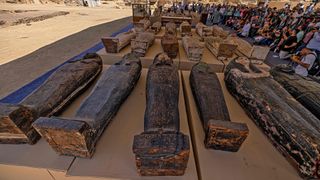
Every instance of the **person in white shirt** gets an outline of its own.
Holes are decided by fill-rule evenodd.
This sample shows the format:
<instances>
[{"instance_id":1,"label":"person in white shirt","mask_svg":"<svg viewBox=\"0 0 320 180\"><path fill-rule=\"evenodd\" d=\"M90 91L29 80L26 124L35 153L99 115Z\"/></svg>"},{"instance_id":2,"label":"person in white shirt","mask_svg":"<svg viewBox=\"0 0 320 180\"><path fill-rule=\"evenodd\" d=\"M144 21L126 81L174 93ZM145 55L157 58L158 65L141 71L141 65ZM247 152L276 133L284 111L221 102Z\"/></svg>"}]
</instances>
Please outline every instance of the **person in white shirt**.
<instances>
[{"instance_id":1,"label":"person in white shirt","mask_svg":"<svg viewBox=\"0 0 320 180\"><path fill-rule=\"evenodd\" d=\"M292 56L291 59L294 62L298 64L295 68L295 73L305 77L308 76L308 72L312 67L316 60L317 56L317 54L313 51L307 48L305 48L301 50L300 55L301 56L300 58L297 56Z\"/></svg>"},{"instance_id":2,"label":"person in white shirt","mask_svg":"<svg viewBox=\"0 0 320 180\"><path fill-rule=\"evenodd\" d=\"M248 37L250 31L251 25L251 23L248 19L245 24L238 34L239 37Z\"/></svg>"}]
</instances>

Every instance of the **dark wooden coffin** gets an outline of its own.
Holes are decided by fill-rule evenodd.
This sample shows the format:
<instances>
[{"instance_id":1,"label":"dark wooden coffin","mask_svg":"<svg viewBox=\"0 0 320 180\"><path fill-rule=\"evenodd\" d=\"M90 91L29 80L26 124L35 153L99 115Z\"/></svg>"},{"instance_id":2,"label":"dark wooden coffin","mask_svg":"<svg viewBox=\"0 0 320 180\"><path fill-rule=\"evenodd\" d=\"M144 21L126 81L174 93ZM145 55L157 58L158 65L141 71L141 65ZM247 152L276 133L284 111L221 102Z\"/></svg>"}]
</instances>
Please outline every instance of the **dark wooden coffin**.
<instances>
[{"instance_id":1,"label":"dark wooden coffin","mask_svg":"<svg viewBox=\"0 0 320 180\"><path fill-rule=\"evenodd\" d=\"M298 101L319 119L320 119L320 84L312 79L308 77L303 77L294 73L287 73L281 70L282 68L281 66L277 66L273 68L272 68L270 72L274 79L279 83Z\"/></svg>"},{"instance_id":2,"label":"dark wooden coffin","mask_svg":"<svg viewBox=\"0 0 320 180\"><path fill-rule=\"evenodd\" d=\"M156 35L159 31L160 33L161 27L162 25L160 21L156 21L158 22L153 23L151 27L151 28L154 32Z\"/></svg>"},{"instance_id":3,"label":"dark wooden coffin","mask_svg":"<svg viewBox=\"0 0 320 180\"><path fill-rule=\"evenodd\" d=\"M154 43L155 37L154 33L149 31L145 31L147 32L141 32L137 33L137 35L135 39L132 39L131 44L131 51L136 54L136 55L140 57L144 57L146 54L148 50L152 45Z\"/></svg>"},{"instance_id":4,"label":"dark wooden coffin","mask_svg":"<svg viewBox=\"0 0 320 180\"><path fill-rule=\"evenodd\" d=\"M74 118L57 118L59 117L50 118L40 117L33 125L42 137L44 137L53 149L61 155L68 155L80 157L90 157L93 155L97 141L120 107L132 91L140 76L141 72L141 64L140 60L134 53L125 55L122 60L112 66L103 73L89 96L83 101Z\"/></svg>"},{"instance_id":5,"label":"dark wooden coffin","mask_svg":"<svg viewBox=\"0 0 320 180\"><path fill-rule=\"evenodd\" d=\"M204 142L206 148L210 148L220 150L228 151L237 152L248 135L249 131L246 124L242 123L231 122L226 104L220 83L218 78L214 71L210 69L206 63L200 62L193 66L191 71L190 78L190 84L197 107L203 126L205 133L205 138Z\"/></svg>"},{"instance_id":6,"label":"dark wooden coffin","mask_svg":"<svg viewBox=\"0 0 320 180\"><path fill-rule=\"evenodd\" d=\"M179 51L179 45L178 40L176 36L171 34L166 34L162 37L161 42L161 44L164 52L167 53L170 58L176 58Z\"/></svg>"},{"instance_id":7,"label":"dark wooden coffin","mask_svg":"<svg viewBox=\"0 0 320 180\"><path fill-rule=\"evenodd\" d=\"M256 123L268 137L274 145L299 171L302 176L306 178L319 178L319 162L320 158L319 154L320 138L320 127L319 120L309 111L297 101L276 81L270 76L270 74L257 66L250 64L248 60L246 61L243 59L232 61L227 67L225 73L225 79L226 85L230 93L235 97L255 123Z\"/></svg>"},{"instance_id":8,"label":"dark wooden coffin","mask_svg":"<svg viewBox=\"0 0 320 180\"><path fill-rule=\"evenodd\" d=\"M18 104L15 105L11 104L0 104L0 143L13 143L11 144L25 143L34 144L40 137L40 136L31 125L40 116L47 117L55 114L64 107L85 88L91 83L100 72L102 68L102 60L97 54L89 54L84 59L66 63L57 70L38 88Z\"/></svg>"},{"instance_id":9,"label":"dark wooden coffin","mask_svg":"<svg viewBox=\"0 0 320 180\"><path fill-rule=\"evenodd\" d=\"M149 19L145 18L140 20L139 21L134 23L134 28L136 32L142 32L148 29L151 25L151 21Z\"/></svg>"},{"instance_id":10,"label":"dark wooden coffin","mask_svg":"<svg viewBox=\"0 0 320 180\"><path fill-rule=\"evenodd\" d=\"M189 35L190 37L192 35L191 30L192 29L190 24L188 23L190 22L185 21L180 24L180 28L181 36Z\"/></svg>"},{"instance_id":11,"label":"dark wooden coffin","mask_svg":"<svg viewBox=\"0 0 320 180\"><path fill-rule=\"evenodd\" d=\"M174 176L183 175L187 166L190 148L188 136L179 131L179 123L180 125L178 104L179 98L179 77L177 68L166 54L163 53L156 56L152 65L150 66L147 77L146 98L146 108L144 120L144 132L134 137L133 150L135 154L138 173L143 176Z\"/></svg>"},{"instance_id":12,"label":"dark wooden coffin","mask_svg":"<svg viewBox=\"0 0 320 180\"><path fill-rule=\"evenodd\" d=\"M191 36L184 36L182 39L182 44L189 60L192 61L201 61L203 55L204 49L204 43L201 42L197 39Z\"/></svg>"},{"instance_id":13,"label":"dark wooden coffin","mask_svg":"<svg viewBox=\"0 0 320 180\"><path fill-rule=\"evenodd\" d=\"M165 28L165 33L167 34L171 34L176 36L177 34L177 27L175 23L173 22L168 22L170 23L166 23Z\"/></svg>"}]
</instances>

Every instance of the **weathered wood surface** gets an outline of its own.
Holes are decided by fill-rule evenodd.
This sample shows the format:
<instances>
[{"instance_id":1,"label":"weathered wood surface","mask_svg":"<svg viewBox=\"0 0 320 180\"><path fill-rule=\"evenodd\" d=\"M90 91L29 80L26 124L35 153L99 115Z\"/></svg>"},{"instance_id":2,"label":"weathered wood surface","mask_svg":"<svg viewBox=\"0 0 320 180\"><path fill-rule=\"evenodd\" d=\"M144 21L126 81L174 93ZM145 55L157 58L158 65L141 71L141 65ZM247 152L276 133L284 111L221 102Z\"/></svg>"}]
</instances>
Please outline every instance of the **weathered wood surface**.
<instances>
[{"instance_id":1,"label":"weathered wood surface","mask_svg":"<svg viewBox=\"0 0 320 180\"><path fill-rule=\"evenodd\" d=\"M144 57L147 52L147 51L152 44L154 43L155 37L154 33L149 31L145 31L147 32L143 32L137 33L137 35L135 39L132 39L131 44L131 48L132 52L139 56L140 57Z\"/></svg>"},{"instance_id":2,"label":"weathered wood surface","mask_svg":"<svg viewBox=\"0 0 320 180\"><path fill-rule=\"evenodd\" d=\"M200 61L202 58L203 53L204 49L204 43L202 43L197 39L189 36L185 36L182 38L182 42L184 49L186 52L188 59L192 61Z\"/></svg>"},{"instance_id":3,"label":"weathered wood surface","mask_svg":"<svg viewBox=\"0 0 320 180\"><path fill-rule=\"evenodd\" d=\"M191 26L195 26L200 22L200 18L201 18L200 14L199 14L196 12L191 12L190 16L191 14L191 24L190 22Z\"/></svg>"},{"instance_id":4,"label":"weathered wood surface","mask_svg":"<svg viewBox=\"0 0 320 180\"><path fill-rule=\"evenodd\" d=\"M251 44L245 40L237 37L232 37L233 41L237 43L238 45L237 51L237 55L242 56L244 55L245 56L248 58L250 58L252 54L253 50L253 48Z\"/></svg>"},{"instance_id":5,"label":"weathered wood surface","mask_svg":"<svg viewBox=\"0 0 320 180\"><path fill-rule=\"evenodd\" d=\"M144 132L134 137L133 149L136 159L136 164L139 174L145 176L172 176L183 175L187 166L190 148L189 140L188 136L180 132L179 128L180 124L178 103L179 97L179 76L177 67L174 65L172 60L166 54L162 53L157 55L154 60L153 65L151 65L147 76L146 95L146 108L144 120Z\"/></svg>"},{"instance_id":6,"label":"weathered wood surface","mask_svg":"<svg viewBox=\"0 0 320 180\"><path fill-rule=\"evenodd\" d=\"M166 34L162 37L161 42L161 44L164 52L168 54L167 55L171 58L176 58L178 54L179 50L179 45L178 40L176 36L171 34Z\"/></svg>"},{"instance_id":7,"label":"weathered wood surface","mask_svg":"<svg viewBox=\"0 0 320 180\"><path fill-rule=\"evenodd\" d=\"M192 19L191 17L176 17L166 16L162 16L161 19L163 25L164 25L169 22L173 22L178 25L179 25L184 21L188 21L190 24Z\"/></svg>"},{"instance_id":8,"label":"weathered wood surface","mask_svg":"<svg viewBox=\"0 0 320 180\"><path fill-rule=\"evenodd\" d=\"M151 27L151 28L154 32L156 35L159 31L160 33L161 27L162 25L160 21L156 21L158 22L153 23Z\"/></svg>"},{"instance_id":9,"label":"weathered wood surface","mask_svg":"<svg viewBox=\"0 0 320 180\"><path fill-rule=\"evenodd\" d=\"M257 66L250 65L248 59L240 58L228 64L225 73L225 78L226 86L229 91L238 101L255 123L259 126L272 142L277 149L297 168L302 176L306 178L320 178L319 165L320 125L318 119L309 111L305 108L288 93L280 84L270 77L270 74Z\"/></svg>"},{"instance_id":10,"label":"weathered wood surface","mask_svg":"<svg viewBox=\"0 0 320 180\"><path fill-rule=\"evenodd\" d=\"M100 57L95 54L93 55L87 55L85 59L66 63L58 69L38 88L18 104L17 105L7 104L0 104L0 143L13 143L11 144L26 143L33 144L41 137L32 126L32 123L40 116L52 116L64 107L86 87L100 72L102 68L102 61Z\"/></svg>"},{"instance_id":11,"label":"weathered wood surface","mask_svg":"<svg viewBox=\"0 0 320 180\"><path fill-rule=\"evenodd\" d=\"M165 34L168 34L175 35L176 37L177 33L177 27L175 23L171 22L167 23L166 22L165 29Z\"/></svg>"},{"instance_id":12,"label":"weathered wood surface","mask_svg":"<svg viewBox=\"0 0 320 180\"><path fill-rule=\"evenodd\" d=\"M122 104L130 94L139 79L142 70L140 59L135 54L131 53L123 57L123 59L110 67L103 73L89 96L85 100L77 111L74 118L57 118L59 117L50 118L40 117L33 125L42 137L44 137L53 149L61 155L68 155L80 157L91 157L94 152L96 144L104 130L108 125L119 109Z\"/></svg>"},{"instance_id":13,"label":"weathered wood surface","mask_svg":"<svg viewBox=\"0 0 320 180\"><path fill-rule=\"evenodd\" d=\"M253 47L250 43L243 39L236 37L230 37L234 42L238 44L238 47L236 52L238 56L243 56L243 55L247 57L247 58L261 60L265 60L270 50L271 49L267 46L259 46L253 45Z\"/></svg>"},{"instance_id":14,"label":"weathered wood surface","mask_svg":"<svg viewBox=\"0 0 320 180\"><path fill-rule=\"evenodd\" d=\"M220 150L235 152L237 152L248 135L249 131L247 126L245 123L241 123L231 122L228 110L219 80L217 76L209 67L206 63L201 62L193 66L190 76L190 84L197 107L199 114L205 133L205 138L204 142L206 148L210 148Z\"/></svg>"},{"instance_id":15,"label":"weathered wood surface","mask_svg":"<svg viewBox=\"0 0 320 180\"><path fill-rule=\"evenodd\" d=\"M213 34L212 27L209 27L200 22L196 25L196 31L200 37L205 38L203 37L212 36Z\"/></svg>"},{"instance_id":16,"label":"weathered wood surface","mask_svg":"<svg viewBox=\"0 0 320 180\"><path fill-rule=\"evenodd\" d=\"M180 30L181 36L183 36L187 35L191 36L192 32L191 34L191 28L192 30L190 23L186 21L185 21L181 23L180 26Z\"/></svg>"},{"instance_id":17,"label":"weathered wood surface","mask_svg":"<svg viewBox=\"0 0 320 180\"><path fill-rule=\"evenodd\" d=\"M134 28L136 32L142 32L146 30L151 26L151 22L150 20L145 18L146 19L142 19L135 23L134 24Z\"/></svg>"},{"instance_id":18,"label":"weathered wood surface","mask_svg":"<svg viewBox=\"0 0 320 180\"><path fill-rule=\"evenodd\" d=\"M308 77L303 77L294 73L291 73L291 74L281 71L282 66L274 66L276 67L272 68L270 72L274 79L279 83L298 101L319 119L320 119L320 84L312 79Z\"/></svg>"},{"instance_id":19,"label":"weathered wood surface","mask_svg":"<svg viewBox=\"0 0 320 180\"><path fill-rule=\"evenodd\" d=\"M221 57L230 58L234 56L236 50L238 45L231 39L227 38L228 39L223 39L219 37L214 37L210 36L210 37L205 38L206 47L210 50L211 53L217 57Z\"/></svg>"},{"instance_id":20,"label":"weathered wood surface","mask_svg":"<svg viewBox=\"0 0 320 180\"><path fill-rule=\"evenodd\" d=\"M216 37L219 37L223 39L227 38L229 34L229 32L220 27L216 25L215 25L213 26L212 27L212 35Z\"/></svg>"},{"instance_id":21,"label":"weathered wood surface","mask_svg":"<svg viewBox=\"0 0 320 180\"><path fill-rule=\"evenodd\" d=\"M102 40L103 43L107 53L119 53L121 49L122 49L128 45L131 41L134 37L135 39L136 34L134 31L130 30L131 31L125 32L120 34L115 37L103 37Z\"/></svg>"},{"instance_id":22,"label":"weathered wood surface","mask_svg":"<svg viewBox=\"0 0 320 180\"><path fill-rule=\"evenodd\" d=\"M254 45L253 48L252 54L251 55L251 59L264 60L266 60L267 57L269 52L270 52L270 48L267 46L258 46Z\"/></svg>"}]
</instances>

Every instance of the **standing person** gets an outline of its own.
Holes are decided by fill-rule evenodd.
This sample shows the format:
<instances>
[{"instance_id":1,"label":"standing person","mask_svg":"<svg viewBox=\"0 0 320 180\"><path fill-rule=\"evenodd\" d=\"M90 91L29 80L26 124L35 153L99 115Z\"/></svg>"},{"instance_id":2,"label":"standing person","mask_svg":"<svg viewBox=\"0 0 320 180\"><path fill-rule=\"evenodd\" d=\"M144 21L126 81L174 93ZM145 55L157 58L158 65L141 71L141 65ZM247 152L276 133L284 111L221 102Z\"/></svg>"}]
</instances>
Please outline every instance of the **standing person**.
<instances>
[{"instance_id":1,"label":"standing person","mask_svg":"<svg viewBox=\"0 0 320 180\"><path fill-rule=\"evenodd\" d=\"M221 24L225 24L226 18L226 8L224 4L220 9L219 14L220 12L221 20Z\"/></svg>"},{"instance_id":2,"label":"standing person","mask_svg":"<svg viewBox=\"0 0 320 180\"><path fill-rule=\"evenodd\" d=\"M290 35L284 42L281 46L279 55L280 59L286 59L290 57L293 50L296 48L297 44L296 30L290 30L289 33Z\"/></svg>"},{"instance_id":3,"label":"standing person","mask_svg":"<svg viewBox=\"0 0 320 180\"><path fill-rule=\"evenodd\" d=\"M194 2L193 1L191 7L193 12L196 12L196 6Z\"/></svg>"},{"instance_id":4,"label":"standing person","mask_svg":"<svg viewBox=\"0 0 320 180\"><path fill-rule=\"evenodd\" d=\"M220 11L220 7L219 7L213 12L213 16L212 23L214 25L218 25L220 23L221 19L220 17L221 17Z\"/></svg>"},{"instance_id":5,"label":"standing person","mask_svg":"<svg viewBox=\"0 0 320 180\"><path fill-rule=\"evenodd\" d=\"M209 8L208 12L209 14L209 20L211 24L213 20L213 13L215 10L214 4L213 6L212 4Z\"/></svg>"},{"instance_id":6,"label":"standing person","mask_svg":"<svg viewBox=\"0 0 320 180\"><path fill-rule=\"evenodd\" d=\"M157 5L159 9L160 13L161 14L163 10L163 6L165 5L165 0L158 0Z\"/></svg>"}]
</instances>

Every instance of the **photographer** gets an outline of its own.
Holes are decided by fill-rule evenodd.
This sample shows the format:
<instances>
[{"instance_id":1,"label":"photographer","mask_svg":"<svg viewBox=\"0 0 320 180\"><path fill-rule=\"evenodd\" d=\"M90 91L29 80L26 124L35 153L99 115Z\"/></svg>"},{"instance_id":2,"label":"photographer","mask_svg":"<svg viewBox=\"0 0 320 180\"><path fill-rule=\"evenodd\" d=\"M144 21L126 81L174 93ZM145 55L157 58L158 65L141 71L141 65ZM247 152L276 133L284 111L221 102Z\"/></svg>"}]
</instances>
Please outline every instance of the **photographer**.
<instances>
[{"instance_id":1,"label":"photographer","mask_svg":"<svg viewBox=\"0 0 320 180\"><path fill-rule=\"evenodd\" d=\"M313 51L307 48L303 48L298 56L292 56L291 59L293 62L297 63L297 66L295 68L295 73L305 77L308 76L308 71L311 70L311 69L315 62L317 58L317 54Z\"/></svg>"}]
</instances>

